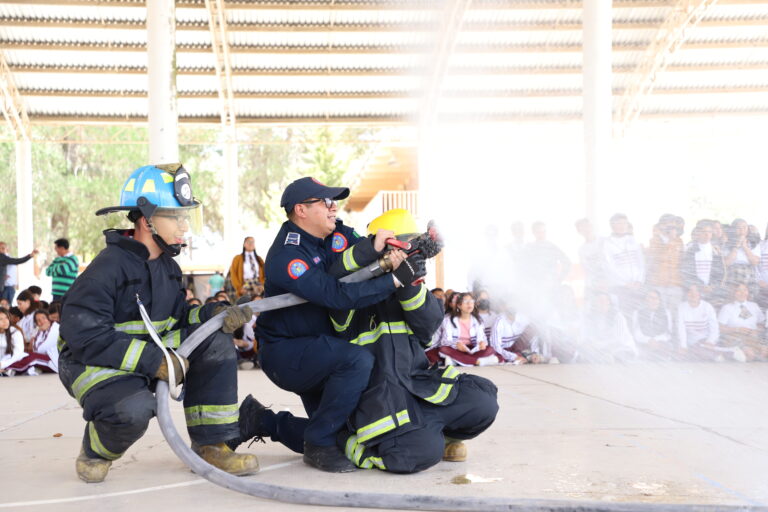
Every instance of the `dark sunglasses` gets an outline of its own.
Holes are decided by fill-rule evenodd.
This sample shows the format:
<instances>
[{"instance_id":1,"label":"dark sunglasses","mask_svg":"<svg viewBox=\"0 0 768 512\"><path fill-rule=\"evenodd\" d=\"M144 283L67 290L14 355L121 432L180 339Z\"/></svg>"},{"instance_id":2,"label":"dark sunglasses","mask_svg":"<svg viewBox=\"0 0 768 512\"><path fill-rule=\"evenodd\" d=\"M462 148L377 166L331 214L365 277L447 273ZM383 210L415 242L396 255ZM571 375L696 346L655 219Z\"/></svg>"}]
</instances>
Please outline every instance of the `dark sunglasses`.
<instances>
[{"instance_id":1,"label":"dark sunglasses","mask_svg":"<svg viewBox=\"0 0 768 512\"><path fill-rule=\"evenodd\" d=\"M330 198L324 198L320 199L314 199L300 202L300 204L312 204L320 202L324 202L326 207L329 209L336 205L336 201Z\"/></svg>"}]
</instances>

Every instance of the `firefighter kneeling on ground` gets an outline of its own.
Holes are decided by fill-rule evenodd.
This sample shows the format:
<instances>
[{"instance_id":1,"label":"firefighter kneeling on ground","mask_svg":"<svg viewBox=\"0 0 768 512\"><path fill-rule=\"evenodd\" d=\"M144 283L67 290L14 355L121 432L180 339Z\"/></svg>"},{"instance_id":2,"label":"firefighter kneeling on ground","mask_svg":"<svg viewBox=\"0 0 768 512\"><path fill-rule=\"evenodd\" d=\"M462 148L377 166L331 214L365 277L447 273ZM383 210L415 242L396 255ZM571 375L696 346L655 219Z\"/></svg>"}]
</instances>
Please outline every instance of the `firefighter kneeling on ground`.
<instances>
[{"instance_id":1,"label":"firefighter kneeling on ground","mask_svg":"<svg viewBox=\"0 0 768 512\"><path fill-rule=\"evenodd\" d=\"M142 167L133 172L123 186L119 205L98 210L97 215L115 212L127 213L134 230L105 230L107 246L77 279L64 298L60 332L60 379L70 394L81 404L86 425L80 453L76 460L76 472L87 483L103 482L113 460L120 458L130 446L142 436L155 412L154 386L158 379L169 381L169 369L162 349L154 344L142 319L137 298L141 300L165 347L177 348L191 331L224 308L227 312L222 329L209 337L186 359L171 355L177 385L183 376L182 363L187 367L184 407L188 430L194 451L209 463L232 474L251 474L259 469L255 455L234 453L225 442L239 437L236 358L231 333L251 318L251 309L215 304L195 308L187 304L179 266L171 257L178 256L189 228L201 226L201 204L193 197L189 173L179 164Z\"/></svg>"},{"instance_id":2,"label":"firefighter kneeling on ground","mask_svg":"<svg viewBox=\"0 0 768 512\"><path fill-rule=\"evenodd\" d=\"M453 366L442 369L430 365L424 352L443 317L442 307L422 282L402 283L385 301L365 308L331 312L332 322L338 336L367 349L373 354L375 361L368 386L348 422L348 427L337 435L337 444L358 468L375 468L397 473L413 473L429 468L441 460L462 461L466 459L466 448L462 441L472 439L487 429L494 422L498 409L496 386L487 378L461 373ZM403 242L418 236L417 225L408 211L398 209L388 211L370 223L368 229L371 234L381 230L391 230ZM423 277L426 273L424 256L414 252L402 263L413 267L416 275Z\"/></svg>"}]
</instances>

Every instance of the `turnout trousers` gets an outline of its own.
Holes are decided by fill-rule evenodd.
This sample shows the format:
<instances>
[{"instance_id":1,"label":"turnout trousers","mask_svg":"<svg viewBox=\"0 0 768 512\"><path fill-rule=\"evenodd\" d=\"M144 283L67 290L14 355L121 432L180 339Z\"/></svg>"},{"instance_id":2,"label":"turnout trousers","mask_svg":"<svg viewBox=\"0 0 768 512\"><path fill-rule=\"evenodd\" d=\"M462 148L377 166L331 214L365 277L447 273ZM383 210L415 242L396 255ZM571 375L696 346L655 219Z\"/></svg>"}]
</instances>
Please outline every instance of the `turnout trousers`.
<instances>
[{"instance_id":1,"label":"turnout trousers","mask_svg":"<svg viewBox=\"0 0 768 512\"><path fill-rule=\"evenodd\" d=\"M366 447L357 443L354 435L339 436L339 445L353 463L362 468L376 468L395 473L415 473L426 469L440 462L443 456L446 440L468 440L476 437L490 427L495 420L498 409L496 386L489 380L476 375L464 374L459 379L459 392L454 402L446 406L441 406L419 401L425 424L421 428L390 437L371 447Z\"/></svg>"},{"instance_id":2,"label":"turnout trousers","mask_svg":"<svg viewBox=\"0 0 768 512\"><path fill-rule=\"evenodd\" d=\"M204 341L189 357L190 367L186 377L184 401L185 416L189 435L192 441L200 445L216 444L239 436L238 419L236 354L231 336L217 331ZM155 414L156 399L153 392L154 386L145 376L138 374L130 374L111 379L87 393L82 401L83 417L87 422L83 442L83 446L87 455L112 460L119 458L147 429L149 421ZM62 381L65 377L66 361L62 361Z\"/></svg>"},{"instance_id":3,"label":"turnout trousers","mask_svg":"<svg viewBox=\"0 0 768 512\"><path fill-rule=\"evenodd\" d=\"M338 338L323 335L318 337L302 337L260 344L258 354L261 367L270 380L282 389L299 394L309 420L282 413L277 414L277 434L271 438L298 452L303 452L303 441L318 446L333 446L336 442L336 435L345 425L348 417L356 407L362 393L367 386L373 365L374 357L368 350Z\"/></svg>"}]
</instances>

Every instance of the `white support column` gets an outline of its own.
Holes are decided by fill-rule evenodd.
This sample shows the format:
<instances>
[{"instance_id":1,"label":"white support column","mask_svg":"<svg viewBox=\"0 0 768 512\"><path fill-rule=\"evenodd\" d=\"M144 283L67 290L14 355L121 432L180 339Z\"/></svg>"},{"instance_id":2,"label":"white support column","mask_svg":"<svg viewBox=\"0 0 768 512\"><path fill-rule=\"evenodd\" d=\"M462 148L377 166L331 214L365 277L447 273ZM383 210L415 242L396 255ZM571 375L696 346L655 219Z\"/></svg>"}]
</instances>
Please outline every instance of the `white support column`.
<instances>
[{"instance_id":1,"label":"white support column","mask_svg":"<svg viewBox=\"0 0 768 512\"><path fill-rule=\"evenodd\" d=\"M21 137L16 140L15 147L16 183L17 246L12 257L19 257L30 253L34 248L33 197L32 170L32 147L31 140L26 137ZM36 281L33 277L34 265L31 262L18 266L18 284L28 285Z\"/></svg>"},{"instance_id":2,"label":"white support column","mask_svg":"<svg viewBox=\"0 0 768 512\"><path fill-rule=\"evenodd\" d=\"M600 211L598 203L601 199L598 193L600 184L609 170L612 130L612 63L611 59L612 45L612 0L583 0L583 117L585 168L585 214L595 224L598 216L606 213Z\"/></svg>"},{"instance_id":3,"label":"white support column","mask_svg":"<svg viewBox=\"0 0 768 512\"><path fill-rule=\"evenodd\" d=\"M175 0L147 0L147 44L149 85L148 90L149 164L158 164L179 162L178 132L178 117L176 93L175 22Z\"/></svg>"},{"instance_id":4,"label":"white support column","mask_svg":"<svg viewBox=\"0 0 768 512\"><path fill-rule=\"evenodd\" d=\"M238 147L236 135L236 129L234 125L223 126L223 140L225 168L223 170L223 232L225 247L235 250L241 246L239 238L242 234L242 227L239 222L239 176Z\"/></svg>"}]
</instances>

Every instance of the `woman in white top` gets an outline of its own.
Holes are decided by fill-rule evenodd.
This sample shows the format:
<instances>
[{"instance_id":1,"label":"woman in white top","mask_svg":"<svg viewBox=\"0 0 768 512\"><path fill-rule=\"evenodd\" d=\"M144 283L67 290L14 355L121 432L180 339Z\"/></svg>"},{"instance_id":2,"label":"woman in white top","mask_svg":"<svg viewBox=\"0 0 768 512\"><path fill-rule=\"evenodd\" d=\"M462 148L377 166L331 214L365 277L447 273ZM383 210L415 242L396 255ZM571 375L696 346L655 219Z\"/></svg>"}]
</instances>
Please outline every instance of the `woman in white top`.
<instances>
[{"instance_id":1,"label":"woman in white top","mask_svg":"<svg viewBox=\"0 0 768 512\"><path fill-rule=\"evenodd\" d=\"M0 308L0 375L14 375L14 371L8 371L9 366L25 357L23 336L20 330L11 326L9 314L7 310Z\"/></svg>"},{"instance_id":2,"label":"woman in white top","mask_svg":"<svg viewBox=\"0 0 768 512\"><path fill-rule=\"evenodd\" d=\"M633 359L639 354L631 333L624 316L615 308L609 294L600 292L595 295L594 300L590 313L586 315L582 326L581 339L578 350L578 361L594 362L601 363Z\"/></svg>"},{"instance_id":3,"label":"woman in white top","mask_svg":"<svg viewBox=\"0 0 768 512\"><path fill-rule=\"evenodd\" d=\"M735 219L731 225L726 249L723 253L726 267L726 295L731 286L742 283L748 286L752 295L757 296L757 269L761 259L759 240L759 234L755 237L749 234L749 227L746 221L742 219Z\"/></svg>"},{"instance_id":4,"label":"woman in white top","mask_svg":"<svg viewBox=\"0 0 768 512\"><path fill-rule=\"evenodd\" d=\"M542 363L542 357L537 351L539 347L539 340L528 318L521 314L502 305L500 313L497 317L491 329L490 342L491 347L503 358L506 363L518 364L535 363Z\"/></svg>"},{"instance_id":5,"label":"woman in white top","mask_svg":"<svg viewBox=\"0 0 768 512\"><path fill-rule=\"evenodd\" d=\"M632 317L633 335L641 354L647 359L656 360L668 360L672 353L672 318L670 313L661 303L661 297L658 291L650 288L645 295L645 307L634 312Z\"/></svg>"},{"instance_id":6,"label":"woman in white top","mask_svg":"<svg viewBox=\"0 0 768 512\"><path fill-rule=\"evenodd\" d=\"M700 290L698 285L692 284L686 288L686 300L680 303L678 307L677 325L679 349L685 359L710 361L722 358L726 352L719 344L719 327L715 311L712 305L702 299Z\"/></svg>"},{"instance_id":7,"label":"woman in white top","mask_svg":"<svg viewBox=\"0 0 768 512\"><path fill-rule=\"evenodd\" d=\"M744 284L737 284L733 290L733 301L723 306L720 311L718 317L720 328L722 345L741 349L747 362L768 357L768 351L763 343L761 342L766 318L758 305L754 302L749 301L749 288ZM737 361L741 359L736 351Z\"/></svg>"},{"instance_id":8,"label":"woman in white top","mask_svg":"<svg viewBox=\"0 0 768 512\"><path fill-rule=\"evenodd\" d=\"M37 333L37 327L34 321L34 312L40 309L41 305L28 290L23 290L17 297L17 306L24 316L22 318L17 325L21 330L25 340L26 341L32 340Z\"/></svg>"},{"instance_id":9,"label":"woman in white top","mask_svg":"<svg viewBox=\"0 0 768 512\"><path fill-rule=\"evenodd\" d=\"M41 373L58 372L58 355L57 342L59 335L59 323L51 321L48 312L44 310L39 310L34 313L34 320L38 329L37 333L29 345L29 353L22 359L9 366L9 369L12 369L18 373L25 372L29 375L38 375Z\"/></svg>"},{"instance_id":10,"label":"woman in white top","mask_svg":"<svg viewBox=\"0 0 768 512\"><path fill-rule=\"evenodd\" d=\"M445 360L446 364L456 364L462 366L480 366L492 364L498 364L504 360L489 345L484 332L484 327L475 307L474 297L469 293L460 293L457 299L455 308L444 321L440 342L439 353Z\"/></svg>"}]
</instances>

